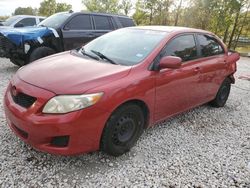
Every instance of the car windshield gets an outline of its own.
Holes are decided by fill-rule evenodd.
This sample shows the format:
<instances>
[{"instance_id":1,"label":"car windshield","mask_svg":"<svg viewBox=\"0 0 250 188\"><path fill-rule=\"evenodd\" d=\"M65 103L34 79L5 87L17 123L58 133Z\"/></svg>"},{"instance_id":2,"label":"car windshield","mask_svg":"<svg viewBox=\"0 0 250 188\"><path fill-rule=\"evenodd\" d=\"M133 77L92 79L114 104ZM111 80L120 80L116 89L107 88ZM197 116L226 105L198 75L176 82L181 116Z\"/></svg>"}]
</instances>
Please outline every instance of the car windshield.
<instances>
[{"instance_id":1,"label":"car windshield","mask_svg":"<svg viewBox=\"0 0 250 188\"><path fill-rule=\"evenodd\" d=\"M99 52L115 62L115 63L129 66L134 65L139 63L147 57L153 50L157 45L168 33L163 31L157 31L149 30L134 28L126 28L120 29L109 33L102 36L92 41L84 46L82 50L86 51L85 52L94 56L96 55L96 52Z\"/></svg>"},{"instance_id":2,"label":"car windshield","mask_svg":"<svg viewBox=\"0 0 250 188\"><path fill-rule=\"evenodd\" d=\"M8 18L5 22L1 23L5 26L9 26L16 22L19 18L18 16L15 16Z\"/></svg>"},{"instance_id":3,"label":"car windshield","mask_svg":"<svg viewBox=\"0 0 250 188\"><path fill-rule=\"evenodd\" d=\"M62 23L63 24L66 21L68 17L70 17L71 14L69 13L59 13L55 14L49 17L38 24L38 26L43 26L47 27L56 28L60 27Z\"/></svg>"}]
</instances>

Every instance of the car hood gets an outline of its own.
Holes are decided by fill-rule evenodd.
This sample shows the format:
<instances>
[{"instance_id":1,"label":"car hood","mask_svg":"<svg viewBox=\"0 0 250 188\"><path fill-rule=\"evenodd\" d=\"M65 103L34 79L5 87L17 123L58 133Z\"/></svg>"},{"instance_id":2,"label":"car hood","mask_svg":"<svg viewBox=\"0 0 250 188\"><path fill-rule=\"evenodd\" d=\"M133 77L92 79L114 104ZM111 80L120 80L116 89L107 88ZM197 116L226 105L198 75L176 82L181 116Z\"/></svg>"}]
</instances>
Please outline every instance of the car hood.
<instances>
[{"instance_id":1,"label":"car hood","mask_svg":"<svg viewBox=\"0 0 250 188\"><path fill-rule=\"evenodd\" d=\"M32 27L15 28L3 26L0 26L0 34L1 34L7 38L12 42L18 46L22 44L24 42L28 40L34 40L40 42L41 42L41 38L46 36L53 35L56 37L60 37L59 36L55 29L46 27L36 27L38 26Z\"/></svg>"},{"instance_id":2,"label":"car hood","mask_svg":"<svg viewBox=\"0 0 250 188\"><path fill-rule=\"evenodd\" d=\"M130 72L131 67L127 66L117 65L101 62L83 57L76 56L69 52L65 52L58 54L41 59L23 67L17 72L17 76L22 80L28 83L39 87L53 92L56 94L80 94L84 93L90 89L116 81L126 76Z\"/></svg>"}]
</instances>

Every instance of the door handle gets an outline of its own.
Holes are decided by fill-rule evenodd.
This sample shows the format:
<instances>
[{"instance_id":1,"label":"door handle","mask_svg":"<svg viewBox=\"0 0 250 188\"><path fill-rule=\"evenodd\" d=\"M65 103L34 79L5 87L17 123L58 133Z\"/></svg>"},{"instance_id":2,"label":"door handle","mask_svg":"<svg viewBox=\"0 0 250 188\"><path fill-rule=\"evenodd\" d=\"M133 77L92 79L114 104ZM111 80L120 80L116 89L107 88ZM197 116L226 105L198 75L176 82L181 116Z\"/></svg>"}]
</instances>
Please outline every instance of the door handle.
<instances>
[{"instance_id":1,"label":"door handle","mask_svg":"<svg viewBox=\"0 0 250 188\"><path fill-rule=\"evenodd\" d=\"M88 37L94 37L95 35L90 33L89 35L88 33Z\"/></svg>"},{"instance_id":2,"label":"door handle","mask_svg":"<svg viewBox=\"0 0 250 188\"><path fill-rule=\"evenodd\" d=\"M194 71L195 73L199 73L201 69L200 67L195 67Z\"/></svg>"}]
</instances>

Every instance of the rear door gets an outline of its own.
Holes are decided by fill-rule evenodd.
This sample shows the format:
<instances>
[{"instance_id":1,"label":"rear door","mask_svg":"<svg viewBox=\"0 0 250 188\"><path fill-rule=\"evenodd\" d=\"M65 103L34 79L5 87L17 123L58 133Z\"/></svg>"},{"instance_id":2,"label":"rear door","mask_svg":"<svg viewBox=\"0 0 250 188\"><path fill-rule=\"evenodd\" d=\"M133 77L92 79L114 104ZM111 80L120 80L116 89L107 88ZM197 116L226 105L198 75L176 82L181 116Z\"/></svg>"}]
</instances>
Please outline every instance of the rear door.
<instances>
[{"instance_id":1,"label":"rear door","mask_svg":"<svg viewBox=\"0 0 250 188\"><path fill-rule=\"evenodd\" d=\"M81 14L75 16L67 22L62 30L64 47L64 50L70 50L81 46L87 43L95 38L95 35L93 35L93 23L90 15L86 14Z\"/></svg>"},{"instance_id":2,"label":"rear door","mask_svg":"<svg viewBox=\"0 0 250 188\"><path fill-rule=\"evenodd\" d=\"M225 60L225 51L220 43L216 38L211 35L207 34L197 34L197 41L199 45L200 52L199 67L200 71L200 75L198 79L198 85L200 89L199 92L198 96L204 96L203 100L206 102L213 99L215 96L218 90L220 85L225 78L227 73L227 63Z\"/></svg>"},{"instance_id":3,"label":"rear door","mask_svg":"<svg viewBox=\"0 0 250 188\"><path fill-rule=\"evenodd\" d=\"M201 102L197 98L198 90L197 86L197 82L199 75L199 70L197 67L198 62L197 61L198 55L197 46L195 40L194 34L185 34L176 37L169 42L161 53L158 61L165 56L177 56L183 59L182 66L178 69L164 69L160 71L156 76L156 85L155 108L155 120L158 121L165 118L195 106Z\"/></svg>"},{"instance_id":4,"label":"rear door","mask_svg":"<svg viewBox=\"0 0 250 188\"><path fill-rule=\"evenodd\" d=\"M93 35L94 37L98 37L111 31L115 29L115 28L111 19L112 19L112 17L103 15L93 15L92 18L93 18L94 28Z\"/></svg>"}]
</instances>

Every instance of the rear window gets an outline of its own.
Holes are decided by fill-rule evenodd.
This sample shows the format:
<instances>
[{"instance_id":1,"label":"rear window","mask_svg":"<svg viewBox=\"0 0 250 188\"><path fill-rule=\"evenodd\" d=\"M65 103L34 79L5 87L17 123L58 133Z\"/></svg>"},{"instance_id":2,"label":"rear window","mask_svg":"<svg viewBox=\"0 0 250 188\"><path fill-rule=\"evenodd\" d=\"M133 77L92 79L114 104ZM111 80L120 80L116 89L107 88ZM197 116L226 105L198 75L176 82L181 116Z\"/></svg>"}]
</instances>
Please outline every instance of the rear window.
<instances>
[{"instance_id":1,"label":"rear window","mask_svg":"<svg viewBox=\"0 0 250 188\"><path fill-rule=\"evenodd\" d=\"M135 26L135 25L132 19L128 18L118 17L120 18L118 18L123 27L126 27Z\"/></svg>"},{"instance_id":2,"label":"rear window","mask_svg":"<svg viewBox=\"0 0 250 188\"><path fill-rule=\"evenodd\" d=\"M205 57L213 56L215 55L222 54L224 53L224 49L223 48L215 38L209 35L203 35L199 34L198 37L199 43L201 48L202 56Z\"/></svg>"}]
</instances>

